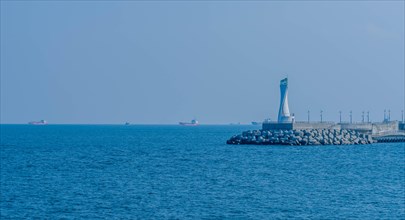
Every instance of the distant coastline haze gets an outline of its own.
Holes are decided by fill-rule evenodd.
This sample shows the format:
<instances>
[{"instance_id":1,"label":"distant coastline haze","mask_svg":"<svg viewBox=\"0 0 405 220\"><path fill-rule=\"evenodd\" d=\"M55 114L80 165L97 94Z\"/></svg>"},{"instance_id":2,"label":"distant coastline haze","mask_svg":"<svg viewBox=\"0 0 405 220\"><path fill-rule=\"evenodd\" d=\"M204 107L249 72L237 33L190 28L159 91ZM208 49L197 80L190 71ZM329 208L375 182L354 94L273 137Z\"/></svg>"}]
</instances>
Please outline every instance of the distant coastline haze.
<instances>
[{"instance_id":1,"label":"distant coastline haze","mask_svg":"<svg viewBox=\"0 0 405 220\"><path fill-rule=\"evenodd\" d=\"M348 121L352 110L353 122L362 121L362 112L369 112L370 121L383 121L384 111L390 110L391 120L401 120L401 111L405 109L404 1L329 1L325 2L311 1L253 1L190 2L176 1L84 1L1 1L1 42L0 123L5 124L45 120L50 124L168 124L196 119L202 124L250 123L268 118L277 121L280 99L280 80L288 76L288 100L290 113L295 115L295 121L306 121L310 110L310 121L319 121L322 113L323 121L339 122L340 110L343 121Z\"/></svg>"}]
</instances>

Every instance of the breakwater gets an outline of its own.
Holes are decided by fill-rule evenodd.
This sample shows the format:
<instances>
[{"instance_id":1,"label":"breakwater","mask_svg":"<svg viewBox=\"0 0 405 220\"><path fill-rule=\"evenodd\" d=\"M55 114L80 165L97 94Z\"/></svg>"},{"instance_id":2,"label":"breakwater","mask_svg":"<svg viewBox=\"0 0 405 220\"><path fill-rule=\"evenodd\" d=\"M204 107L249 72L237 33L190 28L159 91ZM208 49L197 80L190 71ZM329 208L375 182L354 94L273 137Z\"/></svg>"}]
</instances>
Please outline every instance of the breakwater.
<instances>
[{"instance_id":1,"label":"breakwater","mask_svg":"<svg viewBox=\"0 0 405 220\"><path fill-rule=\"evenodd\" d=\"M370 144L375 142L371 135L358 132L354 130L338 129L306 129L304 130L252 130L246 131L239 135L236 135L227 140L227 144L231 144L235 145L240 144L263 145L333 145L349 145Z\"/></svg>"}]
</instances>

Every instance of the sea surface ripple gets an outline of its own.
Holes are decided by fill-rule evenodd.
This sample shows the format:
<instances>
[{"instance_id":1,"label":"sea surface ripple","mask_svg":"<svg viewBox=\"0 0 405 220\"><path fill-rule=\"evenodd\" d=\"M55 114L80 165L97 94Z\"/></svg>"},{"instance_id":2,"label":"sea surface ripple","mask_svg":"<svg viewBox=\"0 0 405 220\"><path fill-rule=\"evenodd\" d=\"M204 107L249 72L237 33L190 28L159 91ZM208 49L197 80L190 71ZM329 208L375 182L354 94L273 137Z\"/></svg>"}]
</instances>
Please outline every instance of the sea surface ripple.
<instances>
[{"instance_id":1,"label":"sea surface ripple","mask_svg":"<svg viewBox=\"0 0 405 220\"><path fill-rule=\"evenodd\" d=\"M196 127L137 125L124 126L114 125L54 125L40 126L18 125L1 125L0 155L1 159L0 219L22 219L29 218L54 219L249 219L405 219L405 143L399 143L347 146L232 146L224 144L228 138L243 131L260 127L246 126L200 126Z\"/></svg>"}]
</instances>

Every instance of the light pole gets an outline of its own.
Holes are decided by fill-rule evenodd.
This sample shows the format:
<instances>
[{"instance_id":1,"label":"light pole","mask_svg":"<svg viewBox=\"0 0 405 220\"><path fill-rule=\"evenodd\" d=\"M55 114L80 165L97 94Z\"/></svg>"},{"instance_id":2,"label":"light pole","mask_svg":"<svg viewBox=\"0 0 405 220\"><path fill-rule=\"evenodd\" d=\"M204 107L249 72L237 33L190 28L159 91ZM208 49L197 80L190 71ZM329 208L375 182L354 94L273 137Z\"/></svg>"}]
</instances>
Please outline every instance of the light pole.
<instances>
[{"instance_id":1,"label":"light pole","mask_svg":"<svg viewBox=\"0 0 405 220\"><path fill-rule=\"evenodd\" d=\"M384 123L386 120L386 109L384 109Z\"/></svg>"},{"instance_id":2,"label":"light pole","mask_svg":"<svg viewBox=\"0 0 405 220\"><path fill-rule=\"evenodd\" d=\"M388 121L390 121L390 110L388 110Z\"/></svg>"},{"instance_id":3,"label":"light pole","mask_svg":"<svg viewBox=\"0 0 405 220\"><path fill-rule=\"evenodd\" d=\"M401 120L403 124L404 122L404 110L402 110L401 113Z\"/></svg>"},{"instance_id":4,"label":"light pole","mask_svg":"<svg viewBox=\"0 0 405 220\"><path fill-rule=\"evenodd\" d=\"M342 114L342 111L339 111L339 115L340 121L339 119L340 123L342 123L342 116L341 118Z\"/></svg>"},{"instance_id":5,"label":"light pole","mask_svg":"<svg viewBox=\"0 0 405 220\"><path fill-rule=\"evenodd\" d=\"M352 111L350 111L350 123L352 123Z\"/></svg>"},{"instance_id":6,"label":"light pole","mask_svg":"<svg viewBox=\"0 0 405 220\"><path fill-rule=\"evenodd\" d=\"M367 111L367 122L370 123L369 113L371 112Z\"/></svg>"},{"instance_id":7,"label":"light pole","mask_svg":"<svg viewBox=\"0 0 405 220\"><path fill-rule=\"evenodd\" d=\"M323 112L321 109L320 114L321 124L323 121L323 116L322 118L323 114L322 116Z\"/></svg>"},{"instance_id":8,"label":"light pole","mask_svg":"<svg viewBox=\"0 0 405 220\"><path fill-rule=\"evenodd\" d=\"M362 123L364 123L364 113L366 112L362 111Z\"/></svg>"},{"instance_id":9,"label":"light pole","mask_svg":"<svg viewBox=\"0 0 405 220\"><path fill-rule=\"evenodd\" d=\"M309 124L310 121L310 110L308 110L307 113L307 118Z\"/></svg>"}]
</instances>

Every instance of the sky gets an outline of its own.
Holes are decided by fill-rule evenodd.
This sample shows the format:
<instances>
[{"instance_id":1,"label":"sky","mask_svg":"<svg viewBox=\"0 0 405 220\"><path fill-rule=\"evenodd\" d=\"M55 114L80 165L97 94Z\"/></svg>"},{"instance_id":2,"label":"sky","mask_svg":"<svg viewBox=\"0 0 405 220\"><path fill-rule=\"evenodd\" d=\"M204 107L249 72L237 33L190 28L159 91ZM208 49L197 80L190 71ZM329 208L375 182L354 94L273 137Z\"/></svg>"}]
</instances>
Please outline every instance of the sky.
<instances>
[{"instance_id":1,"label":"sky","mask_svg":"<svg viewBox=\"0 0 405 220\"><path fill-rule=\"evenodd\" d=\"M135 124L172 124L197 118L202 124L248 123L268 118L276 120L280 101L279 81L285 77L289 77L289 106L297 121L306 121L308 109L312 120L320 120L321 109L324 121L338 121L340 110L345 121L349 121L349 111L353 111L353 121L361 121L361 111L370 111L370 120L383 121L384 109L391 109L391 119L400 120L405 101L404 52L404 1L286 1L190 1L55 1L1 1L1 54L0 123L26 123L30 121L43 119L52 124L121 124L128 122Z\"/></svg>"}]
</instances>

